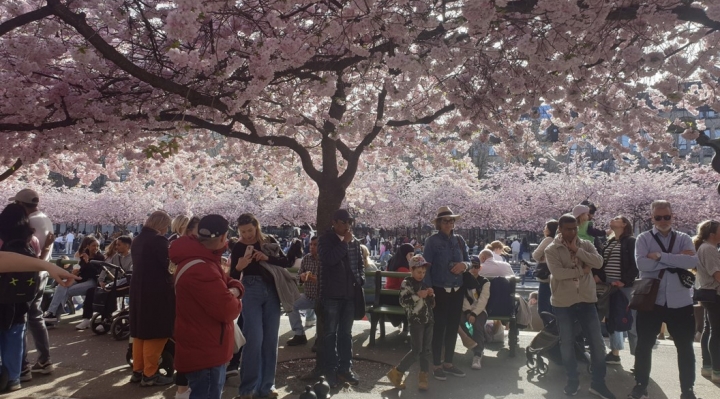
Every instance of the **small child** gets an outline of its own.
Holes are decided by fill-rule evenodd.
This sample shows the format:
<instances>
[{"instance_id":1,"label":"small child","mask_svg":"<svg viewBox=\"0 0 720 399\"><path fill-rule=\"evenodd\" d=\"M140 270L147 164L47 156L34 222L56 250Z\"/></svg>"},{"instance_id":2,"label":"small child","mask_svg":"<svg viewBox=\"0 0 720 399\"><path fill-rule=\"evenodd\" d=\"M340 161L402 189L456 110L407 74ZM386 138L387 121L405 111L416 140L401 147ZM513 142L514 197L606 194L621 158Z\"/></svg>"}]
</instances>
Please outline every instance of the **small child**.
<instances>
[{"instance_id":1,"label":"small child","mask_svg":"<svg viewBox=\"0 0 720 399\"><path fill-rule=\"evenodd\" d=\"M490 297L490 280L478 274L481 268L481 264L473 262L471 269L463 274L463 287L465 290L463 300L463 314L466 322L472 326L472 334L465 325L465 322L461 323L461 329L477 344L472 348L474 355L471 366L472 370L481 370L481 362L486 341L485 336L485 327L488 317L486 306Z\"/></svg>"},{"instance_id":2,"label":"small child","mask_svg":"<svg viewBox=\"0 0 720 399\"><path fill-rule=\"evenodd\" d=\"M415 255L408 261L412 275L402 281L399 300L400 304L406 311L411 339L411 351L406 354L399 364L388 372L387 377L396 388L404 389L406 385L403 381L404 373L419 359L420 365L418 388L422 390L428 390L428 374L430 365L432 336L434 320L432 309L436 306L433 289L423 283L427 268L429 265L421 255Z\"/></svg>"}]
</instances>

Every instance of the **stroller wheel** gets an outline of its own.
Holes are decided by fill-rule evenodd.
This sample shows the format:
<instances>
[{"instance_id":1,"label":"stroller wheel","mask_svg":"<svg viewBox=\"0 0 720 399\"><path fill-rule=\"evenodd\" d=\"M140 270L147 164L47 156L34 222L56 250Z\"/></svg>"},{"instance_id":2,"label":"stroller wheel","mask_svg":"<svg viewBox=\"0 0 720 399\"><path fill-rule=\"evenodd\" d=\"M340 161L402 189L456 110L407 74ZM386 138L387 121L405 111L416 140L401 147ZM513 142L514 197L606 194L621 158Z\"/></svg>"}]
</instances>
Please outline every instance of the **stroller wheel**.
<instances>
[{"instance_id":1,"label":"stroller wheel","mask_svg":"<svg viewBox=\"0 0 720 399\"><path fill-rule=\"evenodd\" d=\"M103 335L107 333L110 329L110 325L103 320L102 315L99 313L92 318L91 325L91 329L95 334L99 335Z\"/></svg>"},{"instance_id":2,"label":"stroller wheel","mask_svg":"<svg viewBox=\"0 0 720 399\"><path fill-rule=\"evenodd\" d=\"M548 370L548 364L541 358L543 357L538 356L537 361L537 371L541 376L546 374Z\"/></svg>"},{"instance_id":3,"label":"stroller wheel","mask_svg":"<svg viewBox=\"0 0 720 399\"><path fill-rule=\"evenodd\" d=\"M115 317L110 327L110 331L114 339L120 341L125 340L129 337L130 331L129 320L129 316L125 315L123 316Z\"/></svg>"}]
</instances>

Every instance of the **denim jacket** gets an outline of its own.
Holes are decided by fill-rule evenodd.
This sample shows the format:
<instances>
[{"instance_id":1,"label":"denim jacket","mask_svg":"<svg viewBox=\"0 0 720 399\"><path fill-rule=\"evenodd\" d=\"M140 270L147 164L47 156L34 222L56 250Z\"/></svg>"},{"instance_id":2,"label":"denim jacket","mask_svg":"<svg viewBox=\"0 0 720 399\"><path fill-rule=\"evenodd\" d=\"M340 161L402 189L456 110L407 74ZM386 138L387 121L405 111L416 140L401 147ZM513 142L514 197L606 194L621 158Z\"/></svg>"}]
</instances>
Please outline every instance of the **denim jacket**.
<instances>
[{"instance_id":1,"label":"denim jacket","mask_svg":"<svg viewBox=\"0 0 720 399\"><path fill-rule=\"evenodd\" d=\"M427 262L431 265L425 277L424 282L431 287L454 288L460 288L463 283L463 274L461 273L456 275L451 272L454 263L463 262L466 264L466 270L470 267L470 263L466 244L463 238L459 235L451 233L449 236L439 231L426 239L423 256Z\"/></svg>"}]
</instances>

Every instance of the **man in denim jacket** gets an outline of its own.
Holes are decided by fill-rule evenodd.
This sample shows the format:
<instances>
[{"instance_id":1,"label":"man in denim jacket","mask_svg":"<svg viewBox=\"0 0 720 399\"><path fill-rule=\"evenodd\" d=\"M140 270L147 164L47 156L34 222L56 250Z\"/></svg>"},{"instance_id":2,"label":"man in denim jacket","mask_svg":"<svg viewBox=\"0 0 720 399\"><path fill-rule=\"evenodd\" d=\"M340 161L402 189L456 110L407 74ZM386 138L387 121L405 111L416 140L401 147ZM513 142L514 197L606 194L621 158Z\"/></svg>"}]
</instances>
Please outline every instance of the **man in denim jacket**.
<instances>
[{"instance_id":1,"label":"man in denim jacket","mask_svg":"<svg viewBox=\"0 0 720 399\"><path fill-rule=\"evenodd\" d=\"M470 268L470 261L464 239L453 232L455 223L460 217L444 206L439 209L434 222L438 232L427 239L425 245L424 257L431 265L424 280L427 285L433 288L436 298L436 306L434 310L436 319L434 324L432 345L434 369L433 374L434 378L442 381L446 380L446 373L459 377L464 377L465 373L452 364L458 329L462 313L463 297L462 287L463 283L463 273ZM444 347L444 362L441 362L441 355Z\"/></svg>"}]
</instances>

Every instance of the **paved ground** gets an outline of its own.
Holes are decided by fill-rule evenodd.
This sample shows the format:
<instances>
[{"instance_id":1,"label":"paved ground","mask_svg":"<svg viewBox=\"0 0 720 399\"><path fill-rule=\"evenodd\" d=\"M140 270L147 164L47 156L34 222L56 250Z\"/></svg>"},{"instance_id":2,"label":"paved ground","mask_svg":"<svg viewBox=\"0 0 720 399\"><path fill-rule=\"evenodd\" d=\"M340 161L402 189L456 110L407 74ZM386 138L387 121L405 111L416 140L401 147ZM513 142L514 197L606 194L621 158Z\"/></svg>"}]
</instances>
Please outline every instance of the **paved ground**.
<instances>
[{"instance_id":1,"label":"paved ground","mask_svg":"<svg viewBox=\"0 0 720 399\"><path fill-rule=\"evenodd\" d=\"M450 378L444 382L431 379L429 393L418 393L414 376L409 380L407 389L403 391L394 390L383 376L391 364L396 364L410 347L405 338L389 325L386 339L378 342L375 348L368 348L369 322L357 322L354 331L356 357L369 360L363 366L366 375L359 386L335 392L335 397L352 399L381 398L562 398L565 378L561 367L551 363L549 374L540 378L528 375L523 351L535 333L522 332L520 338L521 349L516 358L509 358L507 347L491 346L486 352L482 371L469 370L470 357L458 342L456 364L468 372L467 378ZM89 331L76 331L73 326L79 321L78 315L64 320L59 327L51 330L52 357L58 368L51 376L36 376L31 382L23 383L24 389L11 394L0 395L3 398L35 398L68 397L82 399L174 398L175 388L141 388L137 385L127 383L131 371L124 361L128 342L116 342L109 336L96 336ZM661 341L655 351L650 394L653 399L678 398L680 394L677 375L675 351L671 341ZM632 359L627 350L621 353L623 365L608 367L607 384L619 398L625 398L635 382L628 371L632 366ZM308 362L281 363L279 375L292 376L277 381L282 398L297 398L300 392L290 389L300 384L292 380L294 372L288 368L311 364ZM720 397L720 388L700 376L698 365L696 391L699 397L707 399ZM308 346L280 349L280 362L312 356ZM223 398L229 399L237 394L238 376L228 380ZM586 392L590 381L588 373L582 372L581 389L578 398L594 397ZM281 345L292 335L286 317L281 324ZM696 343L696 351L699 364L700 348ZM315 333L312 327L307 334Z\"/></svg>"}]
</instances>

